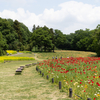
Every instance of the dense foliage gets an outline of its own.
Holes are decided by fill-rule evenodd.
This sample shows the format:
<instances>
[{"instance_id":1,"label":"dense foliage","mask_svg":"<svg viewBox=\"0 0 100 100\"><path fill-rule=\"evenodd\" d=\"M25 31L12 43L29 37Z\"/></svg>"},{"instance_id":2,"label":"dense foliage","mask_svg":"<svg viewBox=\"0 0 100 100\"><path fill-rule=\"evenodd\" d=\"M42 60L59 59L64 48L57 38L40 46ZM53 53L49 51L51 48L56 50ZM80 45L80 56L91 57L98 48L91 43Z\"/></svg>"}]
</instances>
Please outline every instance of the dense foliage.
<instances>
[{"instance_id":1,"label":"dense foliage","mask_svg":"<svg viewBox=\"0 0 100 100\"><path fill-rule=\"evenodd\" d=\"M22 50L35 51L53 51L53 53L55 49L72 50L90 51L96 52L99 57L100 55L100 25L97 26L96 29L92 30L87 29L83 30L82 29L74 31L76 32L74 33L67 34L69 33L63 34L60 30L51 28L50 29L46 26L42 27L33 25L33 27L32 32L30 32L27 26L26 26L22 23L16 20L14 21L11 19L6 19L0 18L0 55L2 55L6 53L6 50L15 50L20 51L18 50L24 51Z\"/></svg>"},{"instance_id":2,"label":"dense foliage","mask_svg":"<svg viewBox=\"0 0 100 100\"><path fill-rule=\"evenodd\" d=\"M8 49L11 50L22 50L27 49L27 46L29 42L29 40L31 33L28 29L24 24L17 21L18 20L13 21L12 19L4 19L0 18L0 55L2 55L6 52L4 51Z\"/></svg>"}]
</instances>

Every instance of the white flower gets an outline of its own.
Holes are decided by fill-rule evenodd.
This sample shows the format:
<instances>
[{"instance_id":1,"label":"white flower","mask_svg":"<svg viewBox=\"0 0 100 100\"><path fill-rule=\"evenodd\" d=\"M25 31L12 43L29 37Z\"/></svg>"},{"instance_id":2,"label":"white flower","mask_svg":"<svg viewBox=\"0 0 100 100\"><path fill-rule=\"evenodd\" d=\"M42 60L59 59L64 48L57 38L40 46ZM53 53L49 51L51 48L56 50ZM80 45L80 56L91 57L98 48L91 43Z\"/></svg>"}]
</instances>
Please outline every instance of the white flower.
<instances>
[{"instance_id":1,"label":"white flower","mask_svg":"<svg viewBox=\"0 0 100 100\"><path fill-rule=\"evenodd\" d=\"M75 82L74 85L75 85L79 82Z\"/></svg>"},{"instance_id":2,"label":"white flower","mask_svg":"<svg viewBox=\"0 0 100 100\"><path fill-rule=\"evenodd\" d=\"M76 87L81 87L79 85Z\"/></svg>"},{"instance_id":3,"label":"white flower","mask_svg":"<svg viewBox=\"0 0 100 100\"><path fill-rule=\"evenodd\" d=\"M65 82L66 84L68 83L66 82Z\"/></svg>"},{"instance_id":4,"label":"white flower","mask_svg":"<svg viewBox=\"0 0 100 100\"><path fill-rule=\"evenodd\" d=\"M59 78L58 75L57 78Z\"/></svg>"}]
</instances>

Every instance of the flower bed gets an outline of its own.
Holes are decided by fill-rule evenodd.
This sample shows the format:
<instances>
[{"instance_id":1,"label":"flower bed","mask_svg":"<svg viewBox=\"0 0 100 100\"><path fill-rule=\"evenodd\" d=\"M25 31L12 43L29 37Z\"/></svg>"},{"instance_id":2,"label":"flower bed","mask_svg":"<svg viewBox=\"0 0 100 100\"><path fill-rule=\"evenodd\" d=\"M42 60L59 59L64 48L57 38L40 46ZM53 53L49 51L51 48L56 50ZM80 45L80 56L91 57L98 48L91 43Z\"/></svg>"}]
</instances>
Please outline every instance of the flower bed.
<instances>
[{"instance_id":1,"label":"flower bed","mask_svg":"<svg viewBox=\"0 0 100 100\"><path fill-rule=\"evenodd\" d=\"M9 54L16 54L18 52L14 50L7 50L5 51Z\"/></svg>"},{"instance_id":2,"label":"flower bed","mask_svg":"<svg viewBox=\"0 0 100 100\"><path fill-rule=\"evenodd\" d=\"M8 56L0 56L0 62L9 61L15 61L28 60L36 60L32 57L20 57Z\"/></svg>"},{"instance_id":3,"label":"flower bed","mask_svg":"<svg viewBox=\"0 0 100 100\"><path fill-rule=\"evenodd\" d=\"M75 95L77 95L86 100L88 99L86 98L91 98L93 100L99 100L100 98L100 68L99 61L100 63L100 58L96 57L72 57L68 58L56 59L49 60L45 60L37 65L37 67L40 71L41 69L41 73L44 73L45 76L48 75L50 80L53 78L54 78L54 84L57 84L58 86L58 82L61 81L62 83L62 89L67 92L68 92L70 87L71 88L73 89L73 97L78 100L78 97Z\"/></svg>"}]
</instances>

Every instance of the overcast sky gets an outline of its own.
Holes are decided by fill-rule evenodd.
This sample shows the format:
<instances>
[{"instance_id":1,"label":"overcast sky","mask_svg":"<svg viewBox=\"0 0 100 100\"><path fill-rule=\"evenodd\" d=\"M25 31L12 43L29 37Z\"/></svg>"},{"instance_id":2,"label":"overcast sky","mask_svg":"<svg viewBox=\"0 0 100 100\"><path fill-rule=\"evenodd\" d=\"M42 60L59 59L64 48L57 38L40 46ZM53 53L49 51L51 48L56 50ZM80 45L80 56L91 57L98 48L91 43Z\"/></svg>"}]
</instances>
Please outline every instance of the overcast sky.
<instances>
[{"instance_id":1,"label":"overcast sky","mask_svg":"<svg viewBox=\"0 0 100 100\"><path fill-rule=\"evenodd\" d=\"M10 18L14 20L18 20L20 22L24 23L29 29L31 31L34 24L37 26L38 25L43 27L45 25L50 28L57 29L61 30L64 34L68 34L73 33L77 30L81 29L85 30L87 28L91 29L89 30L95 29L98 24L100 24L100 0L0 0L0 17L3 18Z\"/></svg>"}]
</instances>

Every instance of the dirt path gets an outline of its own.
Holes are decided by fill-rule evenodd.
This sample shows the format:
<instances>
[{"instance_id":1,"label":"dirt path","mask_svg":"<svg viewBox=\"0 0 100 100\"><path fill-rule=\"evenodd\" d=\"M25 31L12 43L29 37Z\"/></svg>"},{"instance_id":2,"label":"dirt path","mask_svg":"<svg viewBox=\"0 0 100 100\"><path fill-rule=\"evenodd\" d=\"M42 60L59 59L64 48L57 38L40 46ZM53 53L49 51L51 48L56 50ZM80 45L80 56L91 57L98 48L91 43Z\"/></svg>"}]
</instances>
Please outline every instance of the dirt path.
<instances>
[{"instance_id":1,"label":"dirt path","mask_svg":"<svg viewBox=\"0 0 100 100\"><path fill-rule=\"evenodd\" d=\"M46 60L44 59L40 59L38 58L39 54L35 53L35 57L34 55L35 60L40 61Z\"/></svg>"},{"instance_id":2,"label":"dirt path","mask_svg":"<svg viewBox=\"0 0 100 100\"><path fill-rule=\"evenodd\" d=\"M63 92L60 92L59 87L58 89L56 85L55 87L52 83L48 82L50 81L45 79L40 75L39 74L36 70L36 66L34 67L30 67L28 70L28 71L27 75L31 75L30 72L34 73L32 74L33 80L31 81L33 85L32 89L31 93L32 91L32 95L34 95L34 96L33 100L72 100L67 96L69 95Z\"/></svg>"},{"instance_id":3,"label":"dirt path","mask_svg":"<svg viewBox=\"0 0 100 100\"><path fill-rule=\"evenodd\" d=\"M7 56L14 56L19 55L24 53L17 52L17 54L12 54Z\"/></svg>"},{"instance_id":4,"label":"dirt path","mask_svg":"<svg viewBox=\"0 0 100 100\"><path fill-rule=\"evenodd\" d=\"M35 100L73 100L68 97L68 96L69 95L63 92L60 92L59 88L58 88L51 83L47 80L45 79L40 75L39 74L37 71L34 71L34 73L35 77L38 77L36 78L35 79L35 83L36 83L34 88L36 89L35 92L35 93L39 95L38 98L34 99ZM40 55L36 54L35 53L35 58L39 63L39 61L43 61L45 59L42 59L36 58ZM33 67L36 68L36 67L37 66ZM38 88L38 89L35 88L39 87Z\"/></svg>"}]
</instances>

